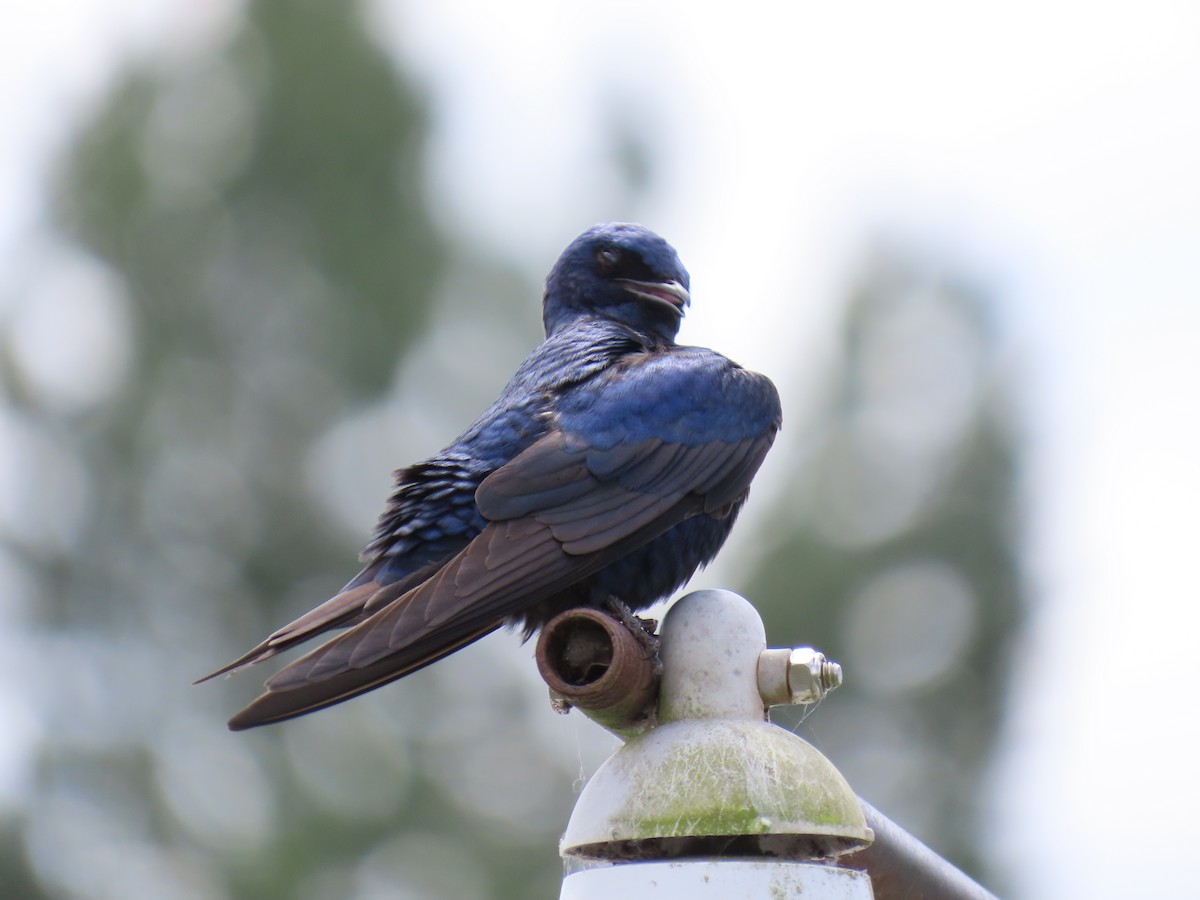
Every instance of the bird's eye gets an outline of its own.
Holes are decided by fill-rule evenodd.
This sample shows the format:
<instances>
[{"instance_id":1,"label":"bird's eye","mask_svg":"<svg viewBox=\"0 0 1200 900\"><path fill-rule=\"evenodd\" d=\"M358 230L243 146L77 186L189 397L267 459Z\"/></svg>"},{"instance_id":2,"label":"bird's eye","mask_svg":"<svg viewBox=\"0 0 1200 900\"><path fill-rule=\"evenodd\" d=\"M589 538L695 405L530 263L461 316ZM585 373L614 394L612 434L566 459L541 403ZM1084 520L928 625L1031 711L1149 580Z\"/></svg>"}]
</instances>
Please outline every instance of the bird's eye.
<instances>
[{"instance_id":1,"label":"bird's eye","mask_svg":"<svg viewBox=\"0 0 1200 900\"><path fill-rule=\"evenodd\" d=\"M601 269L605 271L611 271L616 268L621 259L622 255L618 249L611 247L605 247L596 251L596 259Z\"/></svg>"}]
</instances>

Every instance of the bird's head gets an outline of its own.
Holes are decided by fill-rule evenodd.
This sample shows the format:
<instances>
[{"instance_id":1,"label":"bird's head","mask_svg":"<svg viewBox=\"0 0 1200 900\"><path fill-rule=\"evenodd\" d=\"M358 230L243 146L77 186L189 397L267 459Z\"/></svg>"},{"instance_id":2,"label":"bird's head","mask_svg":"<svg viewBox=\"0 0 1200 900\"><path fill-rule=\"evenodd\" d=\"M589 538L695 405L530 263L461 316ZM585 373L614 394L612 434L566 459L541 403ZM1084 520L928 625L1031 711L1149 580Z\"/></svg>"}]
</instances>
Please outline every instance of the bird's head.
<instances>
[{"instance_id":1,"label":"bird's head","mask_svg":"<svg viewBox=\"0 0 1200 900\"><path fill-rule=\"evenodd\" d=\"M690 304L689 276L672 247L662 238L638 224L611 223L590 228L572 242L561 255L547 278L543 315L547 337L582 315L598 315L628 324L639 331L669 342L675 339L686 306Z\"/></svg>"}]
</instances>

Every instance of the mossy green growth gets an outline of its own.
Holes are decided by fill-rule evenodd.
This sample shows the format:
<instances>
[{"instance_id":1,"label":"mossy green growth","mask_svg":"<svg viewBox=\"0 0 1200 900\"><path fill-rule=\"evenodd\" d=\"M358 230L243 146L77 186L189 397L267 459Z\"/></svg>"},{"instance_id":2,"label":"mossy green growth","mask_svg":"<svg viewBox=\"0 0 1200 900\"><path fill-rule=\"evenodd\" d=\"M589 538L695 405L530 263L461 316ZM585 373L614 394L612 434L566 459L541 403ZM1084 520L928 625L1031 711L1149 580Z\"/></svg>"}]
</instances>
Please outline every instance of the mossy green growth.
<instances>
[{"instance_id":1,"label":"mossy green growth","mask_svg":"<svg viewBox=\"0 0 1200 900\"><path fill-rule=\"evenodd\" d=\"M843 837L856 842L870 838L857 798L840 774L816 749L791 733L765 722L709 719L666 723L629 741L597 772L584 791L563 844L702 836L787 834ZM576 820L593 824L575 829Z\"/></svg>"},{"instance_id":2,"label":"mossy green growth","mask_svg":"<svg viewBox=\"0 0 1200 900\"><path fill-rule=\"evenodd\" d=\"M683 728L703 727L704 739L676 742L652 764L637 769L627 819L630 830L646 837L763 834L818 826L824 828L862 822L861 810L843 779L817 752L786 731L766 724L725 720L717 723L685 723L664 725L652 735L661 742ZM650 735L634 739L622 752L637 753L639 743L649 742Z\"/></svg>"}]
</instances>

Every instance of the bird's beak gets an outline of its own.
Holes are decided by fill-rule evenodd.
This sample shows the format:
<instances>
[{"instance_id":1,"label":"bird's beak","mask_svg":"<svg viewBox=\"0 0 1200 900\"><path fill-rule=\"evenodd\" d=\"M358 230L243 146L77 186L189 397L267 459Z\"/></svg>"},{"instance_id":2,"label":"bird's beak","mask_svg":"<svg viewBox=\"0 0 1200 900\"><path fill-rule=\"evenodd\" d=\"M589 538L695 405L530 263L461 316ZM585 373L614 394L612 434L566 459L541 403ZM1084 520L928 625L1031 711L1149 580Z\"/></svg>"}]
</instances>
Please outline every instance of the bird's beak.
<instances>
[{"instance_id":1,"label":"bird's beak","mask_svg":"<svg viewBox=\"0 0 1200 900\"><path fill-rule=\"evenodd\" d=\"M677 315L682 317L686 306L690 305L690 293L678 281L658 282L646 281L624 278L614 279L623 286L626 290L640 298L664 305Z\"/></svg>"}]
</instances>

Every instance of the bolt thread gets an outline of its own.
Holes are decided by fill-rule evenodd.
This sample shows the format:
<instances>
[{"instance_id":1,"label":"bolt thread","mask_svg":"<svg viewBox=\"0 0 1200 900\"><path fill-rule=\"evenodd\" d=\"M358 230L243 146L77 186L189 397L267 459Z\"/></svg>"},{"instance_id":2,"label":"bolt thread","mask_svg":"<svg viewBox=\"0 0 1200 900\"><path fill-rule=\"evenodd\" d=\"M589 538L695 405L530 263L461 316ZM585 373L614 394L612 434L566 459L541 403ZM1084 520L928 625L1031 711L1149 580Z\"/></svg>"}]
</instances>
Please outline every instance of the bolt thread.
<instances>
[{"instance_id":1,"label":"bolt thread","mask_svg":"<svg viewBox=\"0 0 1200 900\"><path fill-rule=\"evenodd\" d=\"M831 691L840 686L843 679L841 666L837 663L826 660L821 661L819 680L822 687L825 692Z\"/></svg>"}]
</instances>

